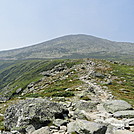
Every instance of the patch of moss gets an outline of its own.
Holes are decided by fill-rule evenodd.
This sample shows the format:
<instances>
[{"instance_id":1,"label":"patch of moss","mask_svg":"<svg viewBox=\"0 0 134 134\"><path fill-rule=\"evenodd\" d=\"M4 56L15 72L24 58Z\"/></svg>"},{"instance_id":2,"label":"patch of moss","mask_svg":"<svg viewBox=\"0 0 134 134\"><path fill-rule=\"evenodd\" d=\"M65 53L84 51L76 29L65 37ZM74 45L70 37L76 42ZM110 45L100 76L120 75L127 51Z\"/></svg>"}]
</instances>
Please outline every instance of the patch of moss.
<instances>
[{"instance_id":1,"label":"patch of moss","mask_svg":"<svg viewBox=\"0 0 134 134\"><path fill-rule=\"evenodd\" d=\"M4 124L3 121L0 121L0 130L5 130Z\"/></svg>"},{"instance_id":2,"label":"patch of moss","mask_svg":"<svg viewBox=\"0 0 134 134\"><path fill-rule=\"evenodd\" d=\"M90 100L92 99L88 96L82 96L80 99L88 101L89 100Z\"/></svg>"},{"instance_id":3,"label":"patch of moss","mask_svg":"<svg viewBox=\"0 0 134 134\"><path fill-rule=\"evenodd\" d=\"M64 91L60 92L54 92L46 94L45 95L45 96L50 97L69 97L74 96L74 93L71 91Z\"/></svg>"}]
</instances>

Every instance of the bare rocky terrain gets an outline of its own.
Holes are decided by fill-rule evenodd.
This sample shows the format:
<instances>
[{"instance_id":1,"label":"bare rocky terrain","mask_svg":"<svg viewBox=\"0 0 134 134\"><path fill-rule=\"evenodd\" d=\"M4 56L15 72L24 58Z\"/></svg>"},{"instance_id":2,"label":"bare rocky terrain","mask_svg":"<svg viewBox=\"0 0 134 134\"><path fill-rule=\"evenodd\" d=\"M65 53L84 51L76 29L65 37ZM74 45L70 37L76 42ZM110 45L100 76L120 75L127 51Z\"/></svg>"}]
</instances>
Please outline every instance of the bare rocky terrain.
<instances>
[{"instance_id":1,"label":"bare rocky terrain","mask_svg":"<svg viewBox=\"0 0 134 134\"><path fill-rule=\"evenodd\" d=\"M67 66L66 61L55 66L51 69L46 71L41 71L42 78L38 81L29 83L25 89L16 91L19 95L8 101L1 103L1 107L7 107L5 113L0 115L4 117L4 129L1 130L0 134L134 134L134 122L133 95L133 91L128 91L126 87L126 89L121 87L127 80L119 75L115 75L114 71L119 73L119 70L112 69L112 66L118 66L123 68L129 66L132 70L133 66L128 65L116 62L110 62L102 60L87 59L83 59L79 64L75 64L71 66ZM115 85L120 85L117 90ZM126 94L127 96L126 98L122 99ZM111 90L114 88L115 90ZM131 95L129 98L129 94ZM129 79L130 81L130 74Z\"/></svg>"}]
</instances>

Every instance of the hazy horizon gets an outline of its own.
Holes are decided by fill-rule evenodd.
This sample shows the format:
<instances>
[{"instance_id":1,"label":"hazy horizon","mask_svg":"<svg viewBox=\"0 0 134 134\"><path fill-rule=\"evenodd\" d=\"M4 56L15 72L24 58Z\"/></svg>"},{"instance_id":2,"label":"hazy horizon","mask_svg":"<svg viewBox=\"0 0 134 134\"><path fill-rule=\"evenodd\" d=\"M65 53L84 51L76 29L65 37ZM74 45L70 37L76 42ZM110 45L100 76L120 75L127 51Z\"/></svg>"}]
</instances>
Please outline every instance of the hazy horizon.
<instances>
[{"instance_id":1,"label":"hazy horizon","mask_svg":"<svg viewBox=\"0 0 134 134\"><path fill-rule=\"evenodd\" d=\"M33 45L59 37L72 34L83 34L90 35L101 38L119 42L129 42L134 43L134 37L133 39L134 31L134 26L133 28L134 20L134 0L114 0L110 1L104 0L103 1L97 0L91 1L93 0L87 0L83 1L79 0L72 0L74 1L69 0L65 1L65 0L52 1L46 0L28 0L30 1L22 0L16 0L12 1L6 0L2 0L0 3L0 35L1 36L0 43L0 51L13 49L20 48Z\"/></svg>"}]
</instances>

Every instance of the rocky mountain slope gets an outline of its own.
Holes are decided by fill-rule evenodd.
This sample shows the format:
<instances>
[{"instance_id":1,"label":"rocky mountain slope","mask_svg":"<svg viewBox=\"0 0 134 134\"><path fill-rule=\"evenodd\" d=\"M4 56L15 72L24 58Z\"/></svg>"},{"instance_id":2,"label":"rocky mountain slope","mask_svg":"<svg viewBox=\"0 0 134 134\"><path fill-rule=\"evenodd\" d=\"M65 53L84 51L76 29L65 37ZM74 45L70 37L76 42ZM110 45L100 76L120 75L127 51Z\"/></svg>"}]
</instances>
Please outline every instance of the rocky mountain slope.
<instances>
[{"instance_id":1,"label":"rocky mountain slope","mask_svg":"<svg viewBox=\"0 0 134 134\"><path fill-rule=\"evenodd\" d=\"M7 91L7 93L3 96L1 96L0 111L0 124L1 134L133 134L134 132L134 86L133 82L134 66L129 65L117 62L111 62L103 60L87 59L75 60L53 60L49 61L41 60L23 61L23 63L9 63L7 69L1 69L2 76L12 68L10 75L6 75L5 80L9 77L14 76L13 82L8 81L9 85L2 88ZM21 67L23 69L17 74L18 78L17 76L16 80L14 75ZM26 76L27 77L29 81L25 83ZM8 94L9 90L13 94ZM23 73L25 77L24 80ZM17 66L19 69L17 70ZM29 75L32 77L28 77Z\"/></svg>"},{"instance_id":2,"label":"rocky mountain slope","mask_svg":"<svg viewBox=\"0 0 134 134\"><path fill-rule=\"evenodd\" d=\"M123 59L127 61L129 60L133 61L134 57L134 43L120 42L108 41L110 40L103 39L88 35L67 35L69 36L65 36L61 37L48 41L35 45L28 47L12 50L0 52L0 59L3 60L11 60L24 59L43 58L49 59L50 58L75 58L96 58L116 59Z\"/></svg>"}]
</instances>

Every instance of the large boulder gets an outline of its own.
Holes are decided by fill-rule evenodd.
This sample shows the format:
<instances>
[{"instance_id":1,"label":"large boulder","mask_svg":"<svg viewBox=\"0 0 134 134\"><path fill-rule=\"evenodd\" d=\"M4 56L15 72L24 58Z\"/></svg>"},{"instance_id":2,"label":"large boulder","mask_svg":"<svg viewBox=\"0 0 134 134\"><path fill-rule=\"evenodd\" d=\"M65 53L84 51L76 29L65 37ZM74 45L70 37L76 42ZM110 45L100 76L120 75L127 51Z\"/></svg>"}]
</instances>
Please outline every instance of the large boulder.
<instances>
[{"instance_id":1,"label":"large boulder","mask_svg":"<svg viewBox=\"0 0 134 134\"><path fill-rule=\"evenodd\" d=\"M87 112L96 111L97 109L97 105L100 103L93 101L87 101L81 100L77 102L76 103L75 108L81 110L83 110Z\"/></svg>"},{"instance_id":2,"label":"large boulder","mask_svg":"<svg viewBox=\"0 0 134 134\"><path fill-rule=\"evenodd\" d=\"M119 111L114 113L113 116L117 118L134 118L134 110L127 110L125 111Z\"/></svg>"},{"instance_id":3,"label":"large boulder","mask_svg":"<svg viewBox=\"0 0 134 134\"><path fill-rule=\"evenodd\" d=\"M49 131L49 127L45 126L47 127L43 127L33 132L32 134L51 134L50 129Z\"/></svg>"},{"instance_id":4,"label":"large boulder","mask_svg":"<svg viewBox=\"0 0 134 134\"><path fill-rule=\"evenodd\" d=\"M105 134L105 133L107 129L107 127L105 125L89 121L83 120L81 120L77 119L76 121L72 122L70 122L67 126L67 133L70 134L74 133L85 134Z\"/></svg>"},{"instance_id":5,"label":"large boulder","mask_svg":"<svg viewBox=\"0 0 134 134\"><path fill-rule=\"evenodd\" d=\"M47 125L51 122L52 122L56 119L64 119L65 115L67 118L68 110L61 104L57 103L46 100L46 99L37 98L35 99L29 99L23 100L18 103L11 106L6 110L5 115L5 128L9 130L16 130L21 129L21 131L25 132L27 127L30 125L33 125L35 129L38 129Z\"/></svg>"},{"instance_id":6,"label":"large boulder","mask_svg":"<svg viewBox=\"0 0 134 134\"><path fill-rule=\"evenodd\" d=\"M107 112L113 113L117 111L122 111L131 109L132 107L130 104L123 100L108 100L110 101L106 101L104 104L104 108L105 108Z\"/></svg>"}]
</instances>

